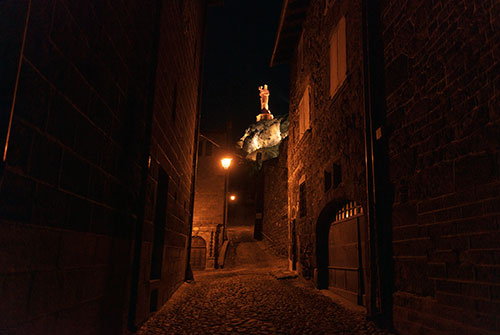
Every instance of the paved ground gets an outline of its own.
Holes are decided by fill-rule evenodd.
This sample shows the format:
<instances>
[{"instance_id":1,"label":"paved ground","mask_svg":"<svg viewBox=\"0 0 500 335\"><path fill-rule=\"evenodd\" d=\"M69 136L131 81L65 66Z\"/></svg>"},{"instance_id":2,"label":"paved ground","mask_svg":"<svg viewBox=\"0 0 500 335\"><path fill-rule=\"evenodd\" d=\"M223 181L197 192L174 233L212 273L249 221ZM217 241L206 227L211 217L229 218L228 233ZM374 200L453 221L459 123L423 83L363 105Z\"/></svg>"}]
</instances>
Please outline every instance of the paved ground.
<instances>
[{"instance_id":1,"label":"paved ground","mask_svg":"<svg viewBox=\"0 0 500 335\"><path fill-rule=\"evenodd\" d=\"M195 281L189 284L184 284L158 313L141 328L138 334L300 334L389 334L379 330L372 324L365 321L363 315L345 309L299 279L275 279L270 272L286 268L286 262L271 256L264 243L252 241L244 232L232 232L235 242L229 250L225 268L221 270L195 272Z\"/></svg>"}]
</instances>

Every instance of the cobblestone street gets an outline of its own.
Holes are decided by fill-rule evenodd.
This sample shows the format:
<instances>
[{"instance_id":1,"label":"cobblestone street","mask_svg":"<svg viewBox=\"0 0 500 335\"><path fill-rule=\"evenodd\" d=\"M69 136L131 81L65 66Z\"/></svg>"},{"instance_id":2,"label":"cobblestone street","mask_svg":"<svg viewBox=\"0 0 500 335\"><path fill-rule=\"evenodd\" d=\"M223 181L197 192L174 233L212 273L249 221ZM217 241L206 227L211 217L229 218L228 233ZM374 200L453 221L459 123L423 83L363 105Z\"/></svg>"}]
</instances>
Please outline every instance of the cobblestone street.
<instances>
[{"instance_id":1,"label":"cobblestone street","mask_svg":"<svg viewBox=\"0 0 500 335\"><path fill-rule=\"evenodd\" d=\"M262 242L255 242L237 238L229 252L226 269L195 272L195 282L183 284L162 309L141 328L138 334L142 335L151 334L389 334L377 329L371 322L365 322L363 314L347 310L297 278L277 279L271 274L285 267L286 263L271 256Z\"/></svg>"}]
</instances>

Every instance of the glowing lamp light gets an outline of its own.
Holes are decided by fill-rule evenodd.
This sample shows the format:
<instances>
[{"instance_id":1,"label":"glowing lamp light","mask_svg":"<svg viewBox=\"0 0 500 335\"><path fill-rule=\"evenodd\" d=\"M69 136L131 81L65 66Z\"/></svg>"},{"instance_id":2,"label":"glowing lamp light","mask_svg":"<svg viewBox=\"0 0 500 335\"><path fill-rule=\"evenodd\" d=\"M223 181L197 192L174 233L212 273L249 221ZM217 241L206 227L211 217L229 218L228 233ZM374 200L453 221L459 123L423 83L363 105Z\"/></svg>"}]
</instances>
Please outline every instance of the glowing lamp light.
<instances>
[{"instance_id":1,"label":"glowing lamp light","mask_svg":"<svg viewBox=\"0 0 500 335\"><path fill-rule=\"evenodd\" d=\"M233 201L237 198L236 197L235 195L230 195L230 200Z\"/></svg>"},{"instance_id":2,"label":"glowing lamp light","mask_svg":"<svg viewBox=\"0 0 500 335\"><path fill-rule=\"evenodd\" d=\"M233 158L223 158L222 160L221 158L221 163L223 167L223 168L227 170L230 166L232 159Z\"/></svg>"}]
</instances>

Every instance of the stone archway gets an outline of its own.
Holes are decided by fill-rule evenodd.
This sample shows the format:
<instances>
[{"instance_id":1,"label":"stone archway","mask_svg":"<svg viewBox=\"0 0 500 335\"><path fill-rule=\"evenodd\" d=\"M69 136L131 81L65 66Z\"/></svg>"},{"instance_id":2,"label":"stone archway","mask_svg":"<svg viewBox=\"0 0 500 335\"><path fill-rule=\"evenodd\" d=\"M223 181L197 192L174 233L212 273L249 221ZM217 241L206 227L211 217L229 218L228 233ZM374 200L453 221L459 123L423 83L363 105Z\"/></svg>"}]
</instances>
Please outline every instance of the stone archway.
<instances>
[{"instance_id":1,"label":"stone archway","mask_svg":"<svg viewBox=\"0 0 500 335\"><path fill-rule=\"evenodd\" d=\"M366 222L362 206L358 203L351 201L331 203L325 206L318 219L316 230L316 275L318 289L328 289L341 296L359 305L365 305L365 271L366 261L365 252L367 243Z\"/></svg>"},{"instance_id":2,"label":"stone archway","mask_svg":"<svg viewBox=\"0 0 500 335\"><path fill-rule=\"evenodd\" d=\"M206 265L206 244L205 240L201 237L197 236L192 236L191 253L191 266L193 270L204 270Z\"/></svg>"}]
</instances>

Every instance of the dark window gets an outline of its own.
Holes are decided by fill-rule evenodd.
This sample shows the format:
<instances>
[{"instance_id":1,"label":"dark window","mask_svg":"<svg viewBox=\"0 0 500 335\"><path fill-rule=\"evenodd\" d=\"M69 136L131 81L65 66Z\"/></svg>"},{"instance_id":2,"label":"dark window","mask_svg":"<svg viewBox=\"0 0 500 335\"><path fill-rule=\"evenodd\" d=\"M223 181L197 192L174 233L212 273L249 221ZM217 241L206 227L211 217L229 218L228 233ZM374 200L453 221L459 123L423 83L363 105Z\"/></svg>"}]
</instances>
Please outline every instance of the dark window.
<instances>
[{"instance_id":1,"label":"dark window","mask_svg":"<svg viewBox=\"0 0 500 335\"><path fill-rule=\"evenodd\" d=\"M324 171L324 190L325 192L329 190L331 188L332 184L332 174L328 171Z\"/></svg>"},{"instance_id":2,"label":"dark window","mask_svg":"<svg viewBox=\"0 0 500 335\"><path fill-rule=\"evenodd\" d=\"M158 301L158 289L155 289L151 291L150 300L150 312L154 312L157 311Z\"/></svg>"},{"instance_id":3,"label":"dark window","mask_svg":"<svg viewBox=\"0 0 500 335\"><path fill-rule=\"evenodd\" d=\"M174 86L173 97L172 114L172 120L175 125L176 118L177 104L177 94L178 96L177 89L177 84L176 82Z\"/></svg>"},{"instance_id":4,"label":"dark window","mask_svg":"<svg viewBox=\"0 0 500 335\"><path fill-rule=\"evenodd\" d=\"M342 181L342 179L341 166L339 162L333 164L333 187L336 188L339 186Z\"/></svg>"},{"instance_id":5,"label":"dark window","mask_svg":"<svg viewBox=\"0 0 500 335\"><path fill-rule=\"evenodd\" d=\"M302 217L306 216L306 186L305 182L304 182L300 184L299 189L299 216Z\"/></svg>"},{"instance_id":6,"label":"dark window","mask_svg":"<svg viewBox=\"0 0 500 335\"><path fill-rule=\"evenodd\" d=\"M205 155L207 156L211 156L212 154L212 145L211 143L207 141L206 143L205 150Z\"/></svg>"},{"instance_id":7,"label":"dark window","mask_svg":"<svg viewBox=\"0 0 500 335\"><path fill-rule=\"evenodd\" d=\"M150 279L161 279L161 274L165 231L167 208L168 185L169 177L163 168L160 167L159 172L157 190L157 194L155 210L153 244L152 251Z\"/></svg>"}]
</instances>

